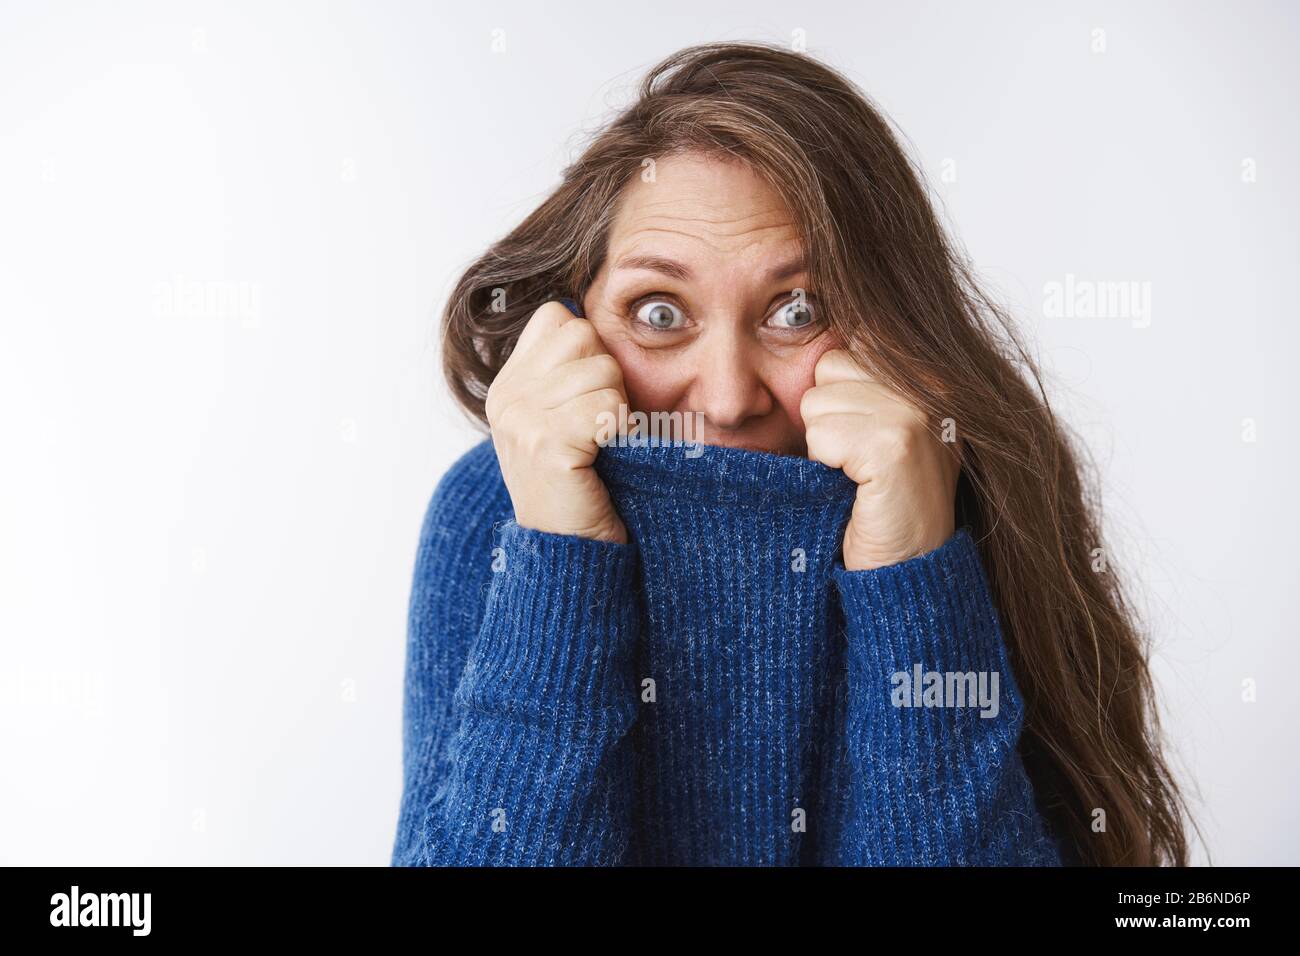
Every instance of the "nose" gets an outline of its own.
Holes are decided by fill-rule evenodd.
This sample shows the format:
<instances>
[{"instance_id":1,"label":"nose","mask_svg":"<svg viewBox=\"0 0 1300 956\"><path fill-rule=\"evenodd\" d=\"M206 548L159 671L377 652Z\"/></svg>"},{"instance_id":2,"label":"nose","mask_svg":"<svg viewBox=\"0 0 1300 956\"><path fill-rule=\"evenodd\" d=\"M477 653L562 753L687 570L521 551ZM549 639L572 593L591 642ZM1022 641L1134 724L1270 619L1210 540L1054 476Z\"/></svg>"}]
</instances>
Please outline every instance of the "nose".
<instances>
[{"instance_id":1,"label":"nose","mask_svg":"<svg viewBox=\"0 0 1300 956\"><path fill-rule=\"evenodd\" d=\"M688 410L704 413L706 429L728 431L740 429L749 419L767 415L773 408L773 397L763 379L759 344L749 341L734 329L719 325L711 329L692 351L692 388L688 397Z\"/></svg>"}]
</instances>

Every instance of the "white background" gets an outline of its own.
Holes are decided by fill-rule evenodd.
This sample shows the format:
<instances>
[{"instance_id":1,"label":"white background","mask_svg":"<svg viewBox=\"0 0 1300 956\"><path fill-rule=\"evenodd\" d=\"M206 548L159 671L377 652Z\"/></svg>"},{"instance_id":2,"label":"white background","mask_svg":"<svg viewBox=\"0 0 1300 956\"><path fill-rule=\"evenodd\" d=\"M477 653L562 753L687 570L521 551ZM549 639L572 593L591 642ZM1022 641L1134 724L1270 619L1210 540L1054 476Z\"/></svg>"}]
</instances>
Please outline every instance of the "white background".
<instances>
[{"instance_id":1,"label":"white background","mask_svg":"<svg viewBox=\"0 0 1300 956\"><path fill-rule=\"evenodd\" d=\"M4 422L0 513L0 862L14 864L388 864L398 811L406 602L421 517L437 477L478 437L445 397L437 362L436 314L460 269L538 203L589 132L629 99L644 69L676 48L711 39L794 40L851 76L902 128L958 238L1019 318L1051 376L1052 398L1087 441L1104 476L1109 529L1120 558L1139 574L1175 766L1188 783L1215 863L1300 864L1297 812L1297 640L1295 378L1300 149L1294 107L1300 15L1288 4L661 3L629 6L510 3L3 3L0 18L0 385ZM1044 288L1066 278L1151 283L1151 321L1045 317Z\"/></svg>"}]
</instances>

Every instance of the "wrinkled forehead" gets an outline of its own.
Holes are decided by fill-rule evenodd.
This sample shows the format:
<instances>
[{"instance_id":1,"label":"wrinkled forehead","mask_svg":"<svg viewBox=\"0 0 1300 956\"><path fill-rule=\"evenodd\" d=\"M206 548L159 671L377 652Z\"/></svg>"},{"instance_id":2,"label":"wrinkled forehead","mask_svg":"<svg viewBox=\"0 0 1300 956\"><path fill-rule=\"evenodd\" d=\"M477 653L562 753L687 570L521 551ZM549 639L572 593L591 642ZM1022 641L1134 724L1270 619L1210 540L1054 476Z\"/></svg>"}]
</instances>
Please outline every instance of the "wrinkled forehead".
<instances>
[{"instance_id":1,"label":"wrinkled forehead","mask_svg":"<svg viewBox=\"0 0 1300 956\"><path fill-rule=\"evenodd\" d=\"M624 189L612 220L607 249L607 263L612 269L625 259L665 258L713 269L723 263L752 268L799 257L804 249L797 223L778 193L767 182L742 163L691 156L667 158L648 167Z\"/></svg>"}]
</instances>

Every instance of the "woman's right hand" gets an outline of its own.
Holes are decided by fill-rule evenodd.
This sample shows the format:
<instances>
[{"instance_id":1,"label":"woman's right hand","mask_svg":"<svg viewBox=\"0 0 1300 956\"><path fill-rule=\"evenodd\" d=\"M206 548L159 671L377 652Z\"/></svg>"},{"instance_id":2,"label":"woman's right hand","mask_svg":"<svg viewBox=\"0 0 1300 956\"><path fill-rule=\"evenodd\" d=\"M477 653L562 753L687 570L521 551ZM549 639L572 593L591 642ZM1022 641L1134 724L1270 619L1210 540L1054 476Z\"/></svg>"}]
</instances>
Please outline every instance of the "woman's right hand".
<instances>
[{"instance_id":1,"label":"woman's right hand","mask_svg":"<svg viewBox=\"0 0 1300 956\"><path fill-rule=\"evenodd\" d=\"M533 313L518 339L514 349L487 391L485 408L500 469L513 505L517 525L535 530L621 543L629 541L626 529L593 465L597 454L602 412L619 419L619 405L628 403L620 365L606 349L589 321L575 317L562 303L548 301Z\"/></svg>"}]
</instances>

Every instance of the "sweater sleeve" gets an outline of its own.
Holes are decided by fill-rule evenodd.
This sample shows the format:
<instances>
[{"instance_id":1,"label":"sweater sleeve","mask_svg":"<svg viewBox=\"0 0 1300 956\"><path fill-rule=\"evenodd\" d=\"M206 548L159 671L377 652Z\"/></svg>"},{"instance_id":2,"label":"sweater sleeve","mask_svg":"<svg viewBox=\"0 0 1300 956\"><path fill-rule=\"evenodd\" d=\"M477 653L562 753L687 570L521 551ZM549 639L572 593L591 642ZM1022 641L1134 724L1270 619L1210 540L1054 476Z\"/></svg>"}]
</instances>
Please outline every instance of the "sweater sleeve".
<instances>
[{"instance_id":1,"label":"sweater sleeve","mask_svg":"<svg viewBox=\"0 0 1300 956\"><path fill-rule=\"evenodd\" d=\"M838 556L831 572L842 601L846 628L847 706L844 725L850 762L848 809L834 853L838 865L1062 865L1058 848L1037 808L1034 793L1017 748L1024 715L1022 699L1010 667L999 622L976 545L967 528L961 528L938 549L893 566L848 572Z\"/></svg>"},{"instance_id":2,"label":"sweater sleeve","mask_svg":"<svg viewBox=\"0 0 1300 956\"><path fill-rule=\"evenodd\" d=\"M635 587L638 556L635 546L541 532L505 520L494 525L491 555L479 549L474 557L491 564L492 572L476 587L473 573L435 547L421 547L412 602L404 716L404 792L392 864L433 866L612 865L627 862L633 772L628 737L637 713L634 665L639 616ZM482 618L469 636L457 631L476 620L472 611L455 612L464 590L478 591ZM426 521L426 537L445 523L445 518Z\"/></svg>"}]
</instances>

